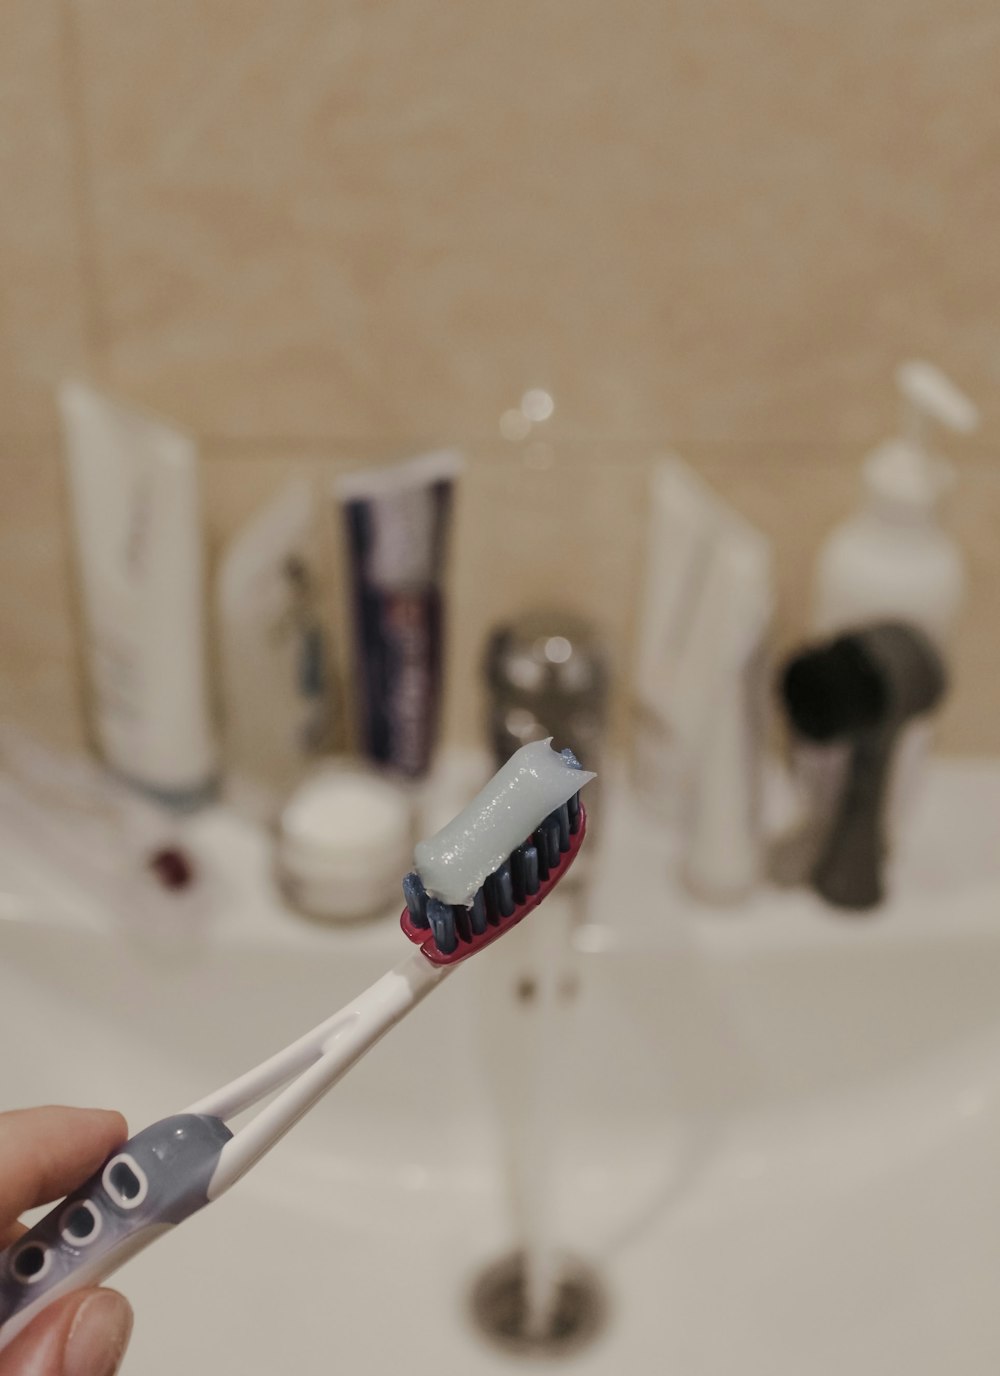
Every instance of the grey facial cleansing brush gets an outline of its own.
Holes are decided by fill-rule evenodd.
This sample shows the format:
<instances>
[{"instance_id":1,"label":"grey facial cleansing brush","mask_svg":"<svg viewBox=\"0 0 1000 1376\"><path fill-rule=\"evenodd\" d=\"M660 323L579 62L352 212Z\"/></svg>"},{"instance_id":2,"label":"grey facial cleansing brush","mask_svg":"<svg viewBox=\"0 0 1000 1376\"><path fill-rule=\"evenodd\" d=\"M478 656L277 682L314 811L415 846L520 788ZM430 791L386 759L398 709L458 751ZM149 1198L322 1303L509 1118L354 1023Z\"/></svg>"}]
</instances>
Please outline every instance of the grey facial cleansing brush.
<instances>
[{"instance_id":1,"label":"grey facial cleansing brush","mask_svg":"<svg viewBox=\"0 0 1000 1376\"><path fill-rule=\"evenodd\" d=\"M915 719L937 707L945 692L946 678L941 656L926 635L916 627L904 622L884 622L865 627L798 655L786 667L780 689L791 723L801 736L819 743L847 742L852 750L847 779L811 876L812 885L830 903L847 909L866 910L876 906L884 896L883 870L886 851L886 808L894 755L902 732Z\"/></svg>"}]
</instances>

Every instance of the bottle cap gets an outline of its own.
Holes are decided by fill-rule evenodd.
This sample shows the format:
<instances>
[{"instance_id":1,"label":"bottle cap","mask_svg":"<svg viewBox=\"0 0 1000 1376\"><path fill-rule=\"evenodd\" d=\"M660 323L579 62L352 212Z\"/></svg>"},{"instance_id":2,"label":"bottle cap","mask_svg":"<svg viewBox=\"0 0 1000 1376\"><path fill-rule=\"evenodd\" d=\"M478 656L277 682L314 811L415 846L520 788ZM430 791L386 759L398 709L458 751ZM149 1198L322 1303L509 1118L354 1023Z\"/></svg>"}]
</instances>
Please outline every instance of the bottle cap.
<instances>
[{"instance_id":1,"label":"bottle cap","mask_svg":"<svg viewBox=\"0 0 1000 1376\"><path fill-rule=\"evenodd\" d=\"M913 359L899 365L895 376L902 406L901 435L878 446L864 466L864 478L869 491L879 504L896 515L918 517L929 516L955 483L952 466L937 453L933 433L937 425L959 433L970 433L977 427L979 417L976 406L933 364Z\"/></svg>"},{"instance_id":2,"label":"bottle cap","mask_svg":"<svg viewBox=\"0 0 1000 1376\"><path fill-rule=\"evenodd\" d=\"M931 514L955 484L954 470L950 464L915 448L911 442L903 439L891 439L878 446L866 460L863 472L866 487L879 506L903 515L924 516Z\"/></svg>"}]
</instances>

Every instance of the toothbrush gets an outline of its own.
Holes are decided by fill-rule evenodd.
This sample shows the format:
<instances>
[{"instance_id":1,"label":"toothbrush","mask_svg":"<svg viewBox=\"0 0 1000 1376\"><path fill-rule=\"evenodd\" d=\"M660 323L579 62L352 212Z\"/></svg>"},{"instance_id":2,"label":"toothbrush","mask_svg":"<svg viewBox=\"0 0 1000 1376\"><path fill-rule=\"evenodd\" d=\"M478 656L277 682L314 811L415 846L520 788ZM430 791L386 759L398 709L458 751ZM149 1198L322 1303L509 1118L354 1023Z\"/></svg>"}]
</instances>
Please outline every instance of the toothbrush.
<instances>
[{"instance_id":1,"label":"toothbrush","mask_svg":"<svg viewBox=\"0 0 1000 1376\"><path fill-rule=\"evenodd\" d=\"M554 752L547 741L522 746L458 816L415 849L415 869L403 879L402 931L419 948L350 1003L289 1046L182 1112L149 1125L122 1145L99 1170L0 1255L0 1351L46 1306L77 1288L100 1283L160 1235L223 1194L255 1165L338 1081L375 1044L459 964L516 925L547 896L575 859L587 829L578 790L595 775L582 770L570 751ZM280 1093L235 1134L225 1121L279 1089Z\"/></svg>"}]
</instances>

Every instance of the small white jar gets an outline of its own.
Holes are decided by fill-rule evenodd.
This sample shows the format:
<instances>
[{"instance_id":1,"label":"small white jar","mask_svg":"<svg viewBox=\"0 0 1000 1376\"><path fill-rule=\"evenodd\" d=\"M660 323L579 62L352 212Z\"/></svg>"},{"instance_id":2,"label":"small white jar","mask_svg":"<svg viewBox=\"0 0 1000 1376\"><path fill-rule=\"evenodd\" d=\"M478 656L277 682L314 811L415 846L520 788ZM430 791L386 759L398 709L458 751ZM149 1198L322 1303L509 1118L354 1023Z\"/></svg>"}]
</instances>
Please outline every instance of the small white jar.
<instances>
[{"instance_id":1,"label":"small white jar","mask_svg":"<svg viewBox=\"0 0 1000 1376\"><path fill-rule=\"evenodd\" d=\"M402 910L401 880L413 864L413 814L410 798L404 790L383 777L350 764L332 762L313 771L288 799L280 815L276 865L281 886L294 906L308 916L329 921L348 922L384 915L395 901Z\"/></svg>"}]
</instances>

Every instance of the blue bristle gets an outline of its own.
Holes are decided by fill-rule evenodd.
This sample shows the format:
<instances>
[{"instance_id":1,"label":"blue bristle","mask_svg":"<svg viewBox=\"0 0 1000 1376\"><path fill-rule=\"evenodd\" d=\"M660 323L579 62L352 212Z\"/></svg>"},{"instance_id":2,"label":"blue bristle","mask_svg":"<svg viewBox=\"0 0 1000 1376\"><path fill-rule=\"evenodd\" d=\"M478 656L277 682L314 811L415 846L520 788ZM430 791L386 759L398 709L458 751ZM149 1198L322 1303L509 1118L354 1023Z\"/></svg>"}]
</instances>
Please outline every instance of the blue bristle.
<instances>
[{"instance_id":1,"label":"blue bristle","mask_svg":"<svg viewBox=\"0 0 1000 1376\"><path fill-rule=\"evenodd\" d=\"M475 894L469 909L471 929L474 935L481 935L486 932L488 924L484 891L481 887Z\"/></svg>"},{"instance_id":2,"label":"blue bristle","mask_svg":"<svg viewBox=\"0 0 1000 1376\"><path fill-rule=\"evenodd\" d=\"M427 894L419 875L415 871L407 874L402 882L402 889L407 908L413 924L417 927L426 929L429 925L427 915Z\"/></svg>"},{"instance_id":3,"label":"blue bristle","mask_svg":"<svg viewBox=\"0 0 1000 1376\"><path fill-rule=\"evenodd\" d=\"M471 915L469 907L463 905L453 905L453 910L457 934L462 941L469 942L472 937Z\"/></svg>"},{"instance_id":4,"label":"blue bristle","mask_svg":"<svg viewBox=\"0 0 1000 1376\"><path fill-rule=\"evenodd\" d=\"M564 803L554 814L558 827L559 848L561 852L568 852L570 845L570 828L568 808Z\"/></svg>"},{"instance_id":5,"label":"blue bristle","mask_svg":"<svg viewBox=\"0 0 1000 1376\"><path fill-rule=\"evenodd\" d=\"M483 886L486 912L489 924L495 926L499 922L500 911L497 894L495 874L486 876Z\"/></svg>"},{"instance_id":6,"label":"blue bristle","mask_svg":"<svg viewBox=\"0 0 1000 1376\"><path fill-rule=\"evenodd\" d=\"M436 946L441 953L446 955L451 954L456 950L458 943L454 913L450 905L446 904L435 898L429 898L426 905L427 917Z\"/></svg>"},{"instance_id":7,"label":"blue bristle","mask_svg":"<svg viewBox=\"0 0 1000 1376\"><path fill-rule=\"evenodd\" d=\"M494 878L496 887L497 903L501 916L506 917L513 915L515 908L510 861L505 861L495 873Z\"/></svg>"},{"instance_id":8,"label":"blue bristle","mask_svg":"<svg viewBox=\"0 0 1000 1376\"><path fill-rule=\"evenodd\" d=\"M515 903L519 904L524 902L526 896L525 873L525 847L522 843L512 854L510 858L512 882L512 890Z\"/></svg>"},{"instance_id":9,"label":"blue bristle","mask_svg":"<svg viewBox=\"0 0 1000 1376\"><path fill-rule=\"evenodd\" d=\"M536 895L540 887L539 876L539 853L537 847L532 844L526 844L521 848L523 857L524 884L526 895L531 896Z\"/></svg>"},{"instance_id":10,"label":"blue bristle","mask_svg":"<svg viewBox=\"0 0 1000 1376\"><path fill-rule=\"evenodd\" d=\"M548 845L543 826L538 828L533 835L533 844L537 854L537 867L540 880L544 882L549 876Z\"/></svg>"},{"instance_id":11,"label":"blue bristle","mask_svg":"<svg viewBox=\"0 0 1000 1376\"><path fill-rule=\"evenodd\" d=\"M567 747L560 751L561 756L567 765L572 768L578 770L582 770L582 765L575 755L571 748Z\"/></svg>"},{"instance_id":12,"label":"blue bristle","mask_svg":"<svg viewBox=\"0 0 1000 1376\"><path fill-rule=\"evenodd\" d=\"M568 801L567 807L568 811L570 832L573 836L579 831L580 823L580 796L578 791Z\"/></svg>"},{"instance_id":13,"label":"blue bristle","mask_svg":"<svg viewBox=\"0 0 1000 1376\"><path fill-rule=\"evenodd\" d=\"M560 860L559 825L554 816L550 815L543 823L542 828L548 850L547 860L550 871L558 866Z\"/></svg>"}]
</instances>

